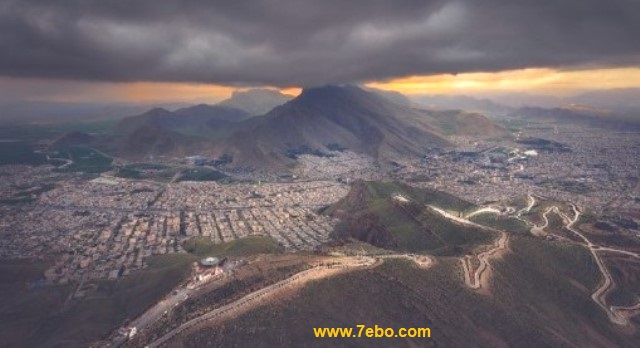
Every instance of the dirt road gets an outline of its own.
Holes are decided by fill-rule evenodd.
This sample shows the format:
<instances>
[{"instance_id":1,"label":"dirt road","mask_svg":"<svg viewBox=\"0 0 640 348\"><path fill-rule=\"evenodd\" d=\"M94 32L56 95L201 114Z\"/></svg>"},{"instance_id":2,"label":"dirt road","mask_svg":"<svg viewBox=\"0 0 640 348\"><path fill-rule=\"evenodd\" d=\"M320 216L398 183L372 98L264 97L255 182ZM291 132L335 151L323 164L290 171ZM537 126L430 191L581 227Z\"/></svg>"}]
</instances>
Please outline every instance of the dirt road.
<instances>
[{"instance_id":1,"label":"dirt road","mask_svg":"<svg viewBox=\"0 0 640 348\"><path fill-rule=\"evenodd\" d=\"M490 268L489 260L502 250L506 250L507 246L508 236L505 232L501 232L500 238L497 239L496 242L492 248L475 256L480 264L475 270L472 277L472 267L473 269L472 261L474 257L467 255L460 259L463 268L465 284L472 289L478 290L482 288L482 284L486 282L486 277L482 278Z\"/></svg>"},{"instance_id":2,"label":"dirt road","mask_svg":"<svg viewBox=\"0 0 640 348\"><path fill-rule=\"evenodd\" d=\"M458 217L447 212L435 206L428 206L432 209L444 217L457 223L499 233L499 238L495 240L493 247L475 256L466 255L460 259L464 273L464 280L466 285L472 289L479 290L483 288L482 284L486 284L490 274L490 260L500 255L500 251L507 250L508 238L508 234L502 231L475 223L465 218ZM478 259L479 265L472 273L474 259ZM493 211L487 208L484 212Z\"/></svg>"}]
</instances>

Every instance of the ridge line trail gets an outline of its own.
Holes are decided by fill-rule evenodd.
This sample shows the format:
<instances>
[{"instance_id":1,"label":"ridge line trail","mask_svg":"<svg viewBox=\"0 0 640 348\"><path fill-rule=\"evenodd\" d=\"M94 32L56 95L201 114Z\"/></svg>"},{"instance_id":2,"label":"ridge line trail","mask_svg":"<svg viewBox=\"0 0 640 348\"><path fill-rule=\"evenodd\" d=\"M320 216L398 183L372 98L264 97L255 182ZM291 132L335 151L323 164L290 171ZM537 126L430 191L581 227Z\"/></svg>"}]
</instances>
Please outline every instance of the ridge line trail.
<instances>
[{"instance_id":1,"label":"ridge line trail","mask_svg":"<svg viewBox=\"0 0 640 348\"><path fill-rule=\"evenodd\" d=\"M158 347L166 343L182 332L207 321L212 320L236 316L277 297L282 292L299 288L311 281L327 278L343 273L359 269L367 269L374 268L383 263L383 259L396 258L406 258L414 261L419 268L426 269L430 268L436 261L431 257L424 255L394 254L390 255L382 255L374 257L357 257L345 258L338 260L344 263L324 265L318 265L312 268L298 273L288 278L248 294L237 300L221 307L212 310L198 317L192 319L184 323L147 345L146 347Z\"/></svg>"},{"instance_id":2,"label":"ridge line trail","mask_svg":"<svg viewBox=\"0 0 640 348\"><path fill-rule=\"evenodd\" d=\"M474 216L484 213L490 213L501 214L501 211L493 207L482 207L464 216L465 219L468 219Z\"/></svg>"},{"instance_id":3,"label":"ridge line trail","mask_svg":"<svg viewBox=\"0 0 640 348\"><path fill-rule=\"evenodd\" d=\"M474 256L467 255L460 258L464 274L464 280L466 285L472 289L479 290L483 288L483 284L487 282L490 275L491 266L489 260L498 255L500 251L508 250L508 235L506 232L478 224L464 218L458 217L449 213L444 210L428 204L428 207L432 209L444 217L461 224L471 226L485 230L501 234L494 242L493 247L475 256L479 260L480 264L471 277L471 270L472 266L471 261ZM484 274L488 276L483 279Z\"/></svg>"}]
</instances>

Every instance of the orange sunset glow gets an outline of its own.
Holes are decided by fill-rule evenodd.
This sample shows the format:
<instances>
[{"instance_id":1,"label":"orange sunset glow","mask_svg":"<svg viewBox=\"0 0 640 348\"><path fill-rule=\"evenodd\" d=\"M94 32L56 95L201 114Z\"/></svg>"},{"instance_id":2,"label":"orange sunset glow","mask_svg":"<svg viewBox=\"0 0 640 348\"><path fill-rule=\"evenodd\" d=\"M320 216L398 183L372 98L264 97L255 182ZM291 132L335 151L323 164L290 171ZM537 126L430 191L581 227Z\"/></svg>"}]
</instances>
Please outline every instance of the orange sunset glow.
<instances>
[{"instance_id":1,"label":"orange sunset glow","mask_svg":"<svg viewBox=\"0 0 640 348\"><path fill-rule=\"evenodd\" d=\"M113 93L121 99L132 102L146 102L166 100L177 100L181 101L196 100L220 100L229 96L234 89L230 87L217 85L201 84L168 83L148 82L134 82L136 83L123 84L117 89Z\"/></svg>"},{"instance_id":2,"label":"orange sunset glow","mask_svg":"<svg viewBox=\"0 0 640 348\"><path fill-rule=\"evenodd\" d=\"M599 69L564 71L546 68L533 68L495 72L483 72L421 76L416 76L394 79L389 81L368 83L367 86L409 94L456 94L494 92L524 92L536 94L570 94L574 92L597 88L602 89L629 88L640 87L640 68L634 67L624 68Z\"/></svg>"},{"instance_id":3,"label":"orange sunset glow","mask_svg":"<svg viewBox=\"0 0 640 348\"><path fill-rule=\"evenodd\" d=\"M369 87L400 92L406 94L470 94L468 95L515 92L545 95L570 95L593 89L640 88L640 67L625 67L623 68L603 68L583 70L561 70L546 68L532 68L494 72L477 72L456 74L420 75L398 78L386 81L371 81L364 84ZM301 87L278 88L270 86L226 86L217 84L170 82L111 82L89 81L65 81L42 79L0 78L0 87L4 96L17 98L29 92L31 100L44 100L60 102L81 102L104 101L132 103L178 102L199 103L215 103L227 98L236 90L245 90L251 88L272 88L296 97L301 91Z\"/></svg>"}]
</instances>

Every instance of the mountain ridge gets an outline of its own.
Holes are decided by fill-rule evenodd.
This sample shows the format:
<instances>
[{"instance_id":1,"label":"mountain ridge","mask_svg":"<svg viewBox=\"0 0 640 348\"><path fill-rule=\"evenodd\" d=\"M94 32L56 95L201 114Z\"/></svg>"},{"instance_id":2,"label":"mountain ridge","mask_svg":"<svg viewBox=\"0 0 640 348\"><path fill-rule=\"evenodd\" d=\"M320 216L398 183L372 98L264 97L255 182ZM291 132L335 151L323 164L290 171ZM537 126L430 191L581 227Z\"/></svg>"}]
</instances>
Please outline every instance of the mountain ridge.
<instances>
[{"instance_id":1,"label":"mountain ridge","mask_svg":"<svg viewBox=\"0 0 640 348\"><path fill-rule=\"evenodd\" d=\"M395 104L376 94L354 86L325 86L305 90L296 98L274 109L256 121L254 126L234 136L224 144L225 151L230 153L242 163L260 162L260 157L269 157L278 156L288 150L303 147L325 151L328 144L336 144L353 151L366 154L383 161L393 155L418 154L424 153L429 147L449 146L450 144L443 133L431 125L417 112L409 108Z\"/></svg>"},{"instance_id":2,"label":"mountain ridge","mask_svg":"<svg viewBox=\"0 0 640 348\"><path fill-rule=\"evenodd\" d=\"M226 155L233 159L227 166L232 169L263 170L277 172L290 171L295 165L298 154L327 155L336 147L373 157L383 168L403 156L422 156L432 149L453 146L447 137L457 133L464 135L485 133L489 136L505 135L505 131L483 115L456 111L427 111L396 103L384 95L352 85L326 86L306 89L298 96L274 108L262 116L253 116L245 111L226 106L201 104L172 111L157 107L139 115L125 118L114 127L104 147L123 157L138 157L150 155L182 156L199 154L215 158ZM144 142L131 137L145 138Z\"/></svg>"}]
</instances>

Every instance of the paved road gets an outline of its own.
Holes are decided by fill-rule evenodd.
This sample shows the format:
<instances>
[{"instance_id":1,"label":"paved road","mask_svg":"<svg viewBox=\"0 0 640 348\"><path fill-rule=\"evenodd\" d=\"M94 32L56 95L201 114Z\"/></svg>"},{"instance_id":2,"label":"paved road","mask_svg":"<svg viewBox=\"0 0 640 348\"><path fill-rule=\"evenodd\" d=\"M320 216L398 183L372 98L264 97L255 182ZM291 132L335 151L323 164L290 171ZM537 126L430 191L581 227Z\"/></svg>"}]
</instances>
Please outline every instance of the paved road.
<instances>
[{"instance_id":1,"label":"paved road","mask_svg":"<svg viewBox=\"0 0 640 348\"><path fill-rule=\"evenodd\" d=\"M600 246L593 243L578 230L573 227L579 221L581 213L579 209L572 203L573 218L564 213L556 206L548 207L543 214L544 224L540 226L533 224L530 232L537 236L543 236L547 234L544 230L548 225L548 214L552 212L556 213L568 223L564 227L573 233L583 241L593 257L603 278L603 282L596 289L592 294L591 298L599 307L603 309L612 323L623 326L629 324L629 318L634 315L640 314L640 302L632 306L609 306L606 302L606 297L616 286L614 281L608 269L597 252L605 252L618 253L637 258L640 258L640 254L624 250ZM529 203L528 207L518 212L515 217L520 219L523 212L529 212L535 204L535 199L532 195L528 195ZM567 241L572 242L562 236L553 235Z\"/></svg>"},{"instance_id":2,"label":"paved road","mask_svg":"<svg viewBox=\"0 0 640 348\"><path fill-rule=\"evenodd\" d=\"M635 257L636 258L640 258L640 254L624 250L617 249L595 245L594 244L593 248L595 251L602 252L609 252L623 254L629 256Z\"/></svg>"}]
</instances>

